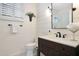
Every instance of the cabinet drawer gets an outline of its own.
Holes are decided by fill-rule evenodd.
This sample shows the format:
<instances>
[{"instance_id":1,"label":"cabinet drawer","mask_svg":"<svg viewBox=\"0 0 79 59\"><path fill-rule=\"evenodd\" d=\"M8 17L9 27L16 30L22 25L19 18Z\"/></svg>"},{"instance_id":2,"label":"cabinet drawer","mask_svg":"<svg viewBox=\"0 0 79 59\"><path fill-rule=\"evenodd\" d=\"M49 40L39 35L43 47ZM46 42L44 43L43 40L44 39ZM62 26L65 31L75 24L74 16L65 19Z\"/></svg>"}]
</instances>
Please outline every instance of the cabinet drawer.
<instances>
[{"instance_id":1,"label":"cabinet drawer","mask_svg":"<svg viewBox=\"0 0 79 59\"><path fill-rule=\"evenodd\" d=\"M74 55L75 55L75 48L73 47L68 46L64 45L60 48L62 48L62 52L60 52L64 55L70 56L71 54L71 56Z\"/></svg>"}]
</instances>

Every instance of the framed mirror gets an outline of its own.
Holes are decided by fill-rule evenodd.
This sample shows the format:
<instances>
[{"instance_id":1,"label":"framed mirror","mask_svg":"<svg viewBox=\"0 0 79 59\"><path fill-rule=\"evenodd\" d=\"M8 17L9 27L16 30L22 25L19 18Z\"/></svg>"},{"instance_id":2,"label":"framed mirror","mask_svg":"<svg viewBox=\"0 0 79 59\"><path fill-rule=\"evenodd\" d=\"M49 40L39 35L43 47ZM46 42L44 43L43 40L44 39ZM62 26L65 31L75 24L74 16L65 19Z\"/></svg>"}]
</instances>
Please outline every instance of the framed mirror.
<instances>
[{"instance_id":1,"label":"framed mirror","mask_svg":"<svg viewBox=\"0 0 79 59\"><path fill-rule=\"evenodd\" d=\"M66 27L69 23L73 22L73 10L72 12L73 4L71 3L51 3L51 14L52 12L51 17L51 28L54 29L66 29Z\"/></svg>"}]
</instances>

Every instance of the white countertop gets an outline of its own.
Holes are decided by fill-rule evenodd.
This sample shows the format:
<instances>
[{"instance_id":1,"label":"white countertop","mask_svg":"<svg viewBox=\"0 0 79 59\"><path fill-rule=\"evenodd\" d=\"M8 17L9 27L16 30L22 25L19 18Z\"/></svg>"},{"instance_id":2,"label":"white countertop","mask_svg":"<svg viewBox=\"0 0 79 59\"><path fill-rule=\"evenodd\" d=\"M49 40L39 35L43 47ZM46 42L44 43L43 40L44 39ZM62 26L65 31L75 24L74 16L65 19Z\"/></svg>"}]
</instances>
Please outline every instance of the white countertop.
<instances>
[{"instance_id":1,"label":"white countertop","mask_svg":"<svg viewBox=\"0 0 79 59\"><path fill-rule=\"evenodd\" d=\"M41 35L37 37L43 38L47 40L59 43L64 44L69 46L76 47L79 45L79 42L77 41L68 40L67 38L67 40L63 38L54 38L50 36L46 35Z\"/></svg>"}]
</instances>

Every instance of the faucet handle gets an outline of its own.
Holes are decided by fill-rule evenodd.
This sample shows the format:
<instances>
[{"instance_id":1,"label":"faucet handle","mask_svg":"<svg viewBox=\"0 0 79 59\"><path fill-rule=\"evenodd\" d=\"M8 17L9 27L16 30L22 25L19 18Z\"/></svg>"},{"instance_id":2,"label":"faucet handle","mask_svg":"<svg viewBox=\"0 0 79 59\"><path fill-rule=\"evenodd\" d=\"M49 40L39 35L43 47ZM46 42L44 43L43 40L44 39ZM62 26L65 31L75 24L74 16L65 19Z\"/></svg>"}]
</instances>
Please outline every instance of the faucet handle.
<instances>
[{"instance_id":1,"label":"faucet handle","mask_svg":"<svg viewBox=\"0 0 79 59\"><path fill-rule=\"evenodd\" d=\"M57 33L53 33L57 36L55 37L58 37L58 34Z\"/></svg>"},{"instance_id":2,"label":"faucet handle","mask_svg":"<svg viewBox=\"0 0 79 59\"><path fill-rule=\"evenodd\" d=\"M68 34L63 34L63 38L66 38L64 37Z\"/></svg>"}]
</instances>

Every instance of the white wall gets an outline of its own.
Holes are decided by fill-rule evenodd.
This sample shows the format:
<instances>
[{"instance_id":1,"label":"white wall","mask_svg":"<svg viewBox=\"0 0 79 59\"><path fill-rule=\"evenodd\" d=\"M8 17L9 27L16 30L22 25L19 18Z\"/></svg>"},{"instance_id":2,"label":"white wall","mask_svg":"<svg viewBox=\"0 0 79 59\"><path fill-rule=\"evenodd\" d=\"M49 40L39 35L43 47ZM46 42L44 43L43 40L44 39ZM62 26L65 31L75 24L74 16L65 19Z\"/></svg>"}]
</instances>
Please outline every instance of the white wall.
<instances>
[{"instance_id":1,"label":"white wall","mask_svg":"<svg viewBox=\"0 0 79 59\"><path fill-rule=\"evenodd\" d=\"M38 19L37 23L38 27L37 26L38 32L38 34L41 33L45 34L48 33L49 29L51 29L51 17L47 15L48 5L50 8L50 3L38 3L37 6L37 15L38 15L37 19Z\"/></svg>"},{"instance_id":2,"label":"white wall","mask_svg":"<svg viewBox=\"0 0 79 59\"><path fill-rule=\"evenodd\" d=\"M39 12L37 13L40 14L40 16L38 17L38 24L39 26L38 26L38 32L39 34L48 34L48 30L51 29L51 21L47 21L50 20L50 17L48 17L45 15L45 11L47 9L48 5L51 5L46 3L46 4L41 4L41 5L39 3L40 9L38 9ZM58 32L58 31L61 32L62 34L67 34L66 38L68 38L68 39L72 39L72 33L68 30L67 29L53 29L51 31L54 34L54 33ZM73 18L74 22L79 22L79 15L78 15L79 14L79 5L77 5L77 10L73 13L74 14L73 16L75 17ZM76 39L79 40L79 32L76 33ZM43 11L40 11L40 10L43 10ZM43 16L45 16L43 17ZM41 15L42 15L42 16ZM41 16L41 17L40 17Z\"/></svg>"},{"instance_id":3,"label":"white wall","mask_svg":"<svg viewBox=\"0 0 79 59\"><path fill-rule=\"evenodd\" d=\"M25 18L24 17L24 22L18 22L8 21L4 21L0 20L0 55L17 55L23 51L24 51L25 47L24 46L28 43L33 41L33 39L36 39L36 17L35 19L34 17L32 22L29 22L29 20L28 16L24 16ZM24 12L27 13L29 11L33 12L36 16L36 5L35 4L27 3L28 4L24 4ZM18 28L18 32L16 34L12 34L10 31L10 27L8 26L9 22L11 24L16 24L16 25ZM19 25L23 25L23 27L19 27Z\"/></svg>"},{"instance_id":4,"label":"white wall","mask_svg":"<svg viewBox=\"0 0 79 59\"><path fill-rule=\"evenodd\" d=\"M79 4L75 3L74 2L73 7L77 8L75 9L77 10L73 11L73 18L74 20L72 21L77 22L79 22Z\"/></svg>"}]
</instances>

